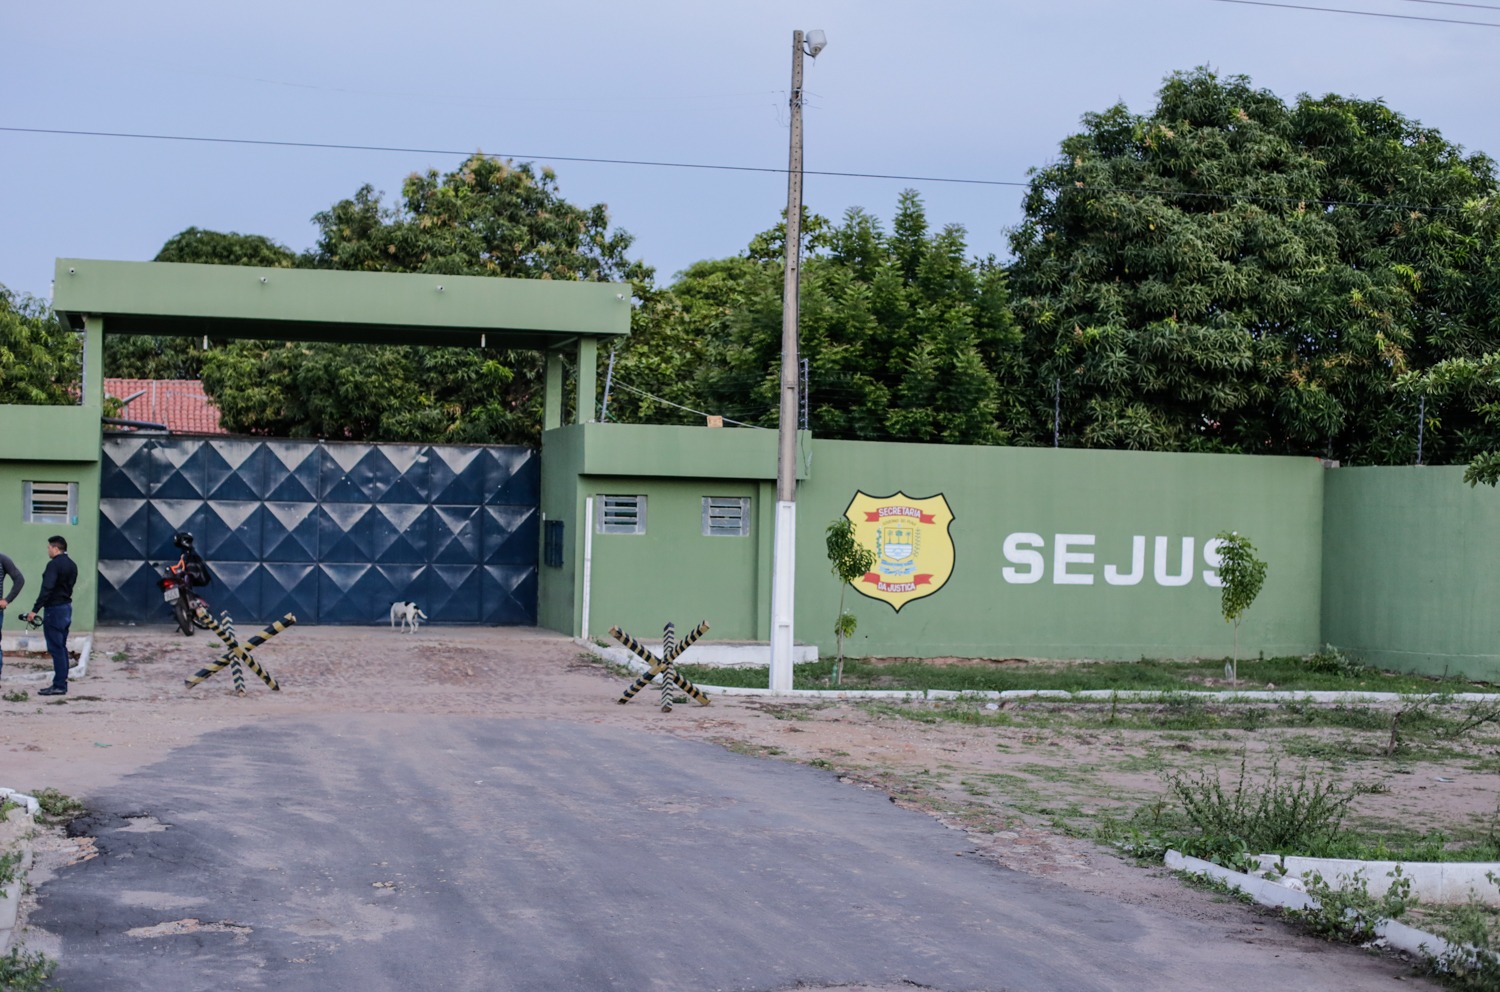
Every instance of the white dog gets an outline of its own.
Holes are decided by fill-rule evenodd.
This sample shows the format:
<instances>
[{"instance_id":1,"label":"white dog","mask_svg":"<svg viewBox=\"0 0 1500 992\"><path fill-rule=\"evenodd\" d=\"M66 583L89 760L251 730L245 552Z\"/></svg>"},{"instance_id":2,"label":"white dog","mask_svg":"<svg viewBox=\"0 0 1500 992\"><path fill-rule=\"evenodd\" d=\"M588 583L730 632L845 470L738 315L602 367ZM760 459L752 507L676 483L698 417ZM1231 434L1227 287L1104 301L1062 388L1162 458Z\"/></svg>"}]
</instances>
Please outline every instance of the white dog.
<instances>
[{"instance_id":1,"label":"white dog","mask_svg":"<svg viewBox=\"0 0 1500 992\"><path fill-rule=\"evenodd\" d=\"M411 633L417 632L420 622L428 618L414 602L396 602L391 604L390 613L390 622L393 629L399 625L402 630Z\"/></svg>"}]
</instances>

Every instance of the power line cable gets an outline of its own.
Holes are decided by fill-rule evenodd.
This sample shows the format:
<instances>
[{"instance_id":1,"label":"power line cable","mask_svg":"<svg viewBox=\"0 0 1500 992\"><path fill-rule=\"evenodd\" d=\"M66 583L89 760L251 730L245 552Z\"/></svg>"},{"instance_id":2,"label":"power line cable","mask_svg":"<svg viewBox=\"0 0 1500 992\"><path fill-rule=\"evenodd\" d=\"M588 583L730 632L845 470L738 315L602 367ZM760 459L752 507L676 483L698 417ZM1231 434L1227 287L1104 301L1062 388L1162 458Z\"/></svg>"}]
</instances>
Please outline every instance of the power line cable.
<instances>
[{"instance_id":1,"label":"power line cable","mask_svg":"<svg viewBox=\"0 0 1500 992\"><path fill-rule=\"evenodd\" d=\"M1500 28L1500 22L1485 22L1390 13L1273 2L1269 0L1210 0L1216 2L1288 9L1336 13L1371 17L1432 22L1458 25Z\"/></svg>"},{"instance_id":2,"label":"power line cable","mask_svg":"<svg viewBox=\"0 0 1500 992\"><path fill-rule=\"evenodd\" d=\"M117 138L312 149L455 156L473 154L473 152L448 149L238 138L0 126L0 132L87 137ZM520 160L572 162L578 163L774 174L786 175L787 167L767 167L577 156L512 153L492 153L496 157ZM803 174L819 176L1020 187L1027 187L1028 183L1020 181L815 170L804 169Z\"/></svg>"},{"instance_id":3,"label":"power line cable","mask_svg":"<svg viewBox=\"0 0 1500 992\"><path fill-rule=\"evenodd\" d=\"M1500 6L1488 4L1461 2L1457 0L1403 0L1403 2L1416 3L1432 5L1470 8L1500 12Z\"/></svg>"},{"instance_id":4,"label":"power line cable","mask_svg":"<svg viewBox=\"0 0 1500 992\"><path fill-rule=\"evenodd\" d=\"M665 405L686 411L704 417L717 416L712 414L676 403L654 394L627 385L617 377L613 383L617 387L649 398ZM756 424L742 422L728 417L723 417L724 421L739 426L760 430L771 430Z\"/></svg>"},{"instance_id":5,"label":"power line cable","mask_svg":"<svg viewBox=\"0 0 1500 992\"><path fill-rule=\"evenodd\" d=\"M0 126L0 132L81 137L118 138L269 147L455 156L474 154L468 151L445 149L278 140ZM1058 191L1105 192L1174 197L1226 198L1247 202L1314 204L1327 207L1389 208L1422 211L1459 209L1448 205L1344 200L1297 196L1272 196L1230 191L1189 191L1088 184L1078 181L1068 187L1058 186ZM493 153L491 157L524 160L774 174L786 175L786 168L576 156ZM1033 182L1007 180L803 169L804 175L829 177L1030 188ZM1257 3L1264 6L1293 6L1284 4L1262 3L1258 0L1211 0L1228 3Z\"/></svg>"}]
</instances>

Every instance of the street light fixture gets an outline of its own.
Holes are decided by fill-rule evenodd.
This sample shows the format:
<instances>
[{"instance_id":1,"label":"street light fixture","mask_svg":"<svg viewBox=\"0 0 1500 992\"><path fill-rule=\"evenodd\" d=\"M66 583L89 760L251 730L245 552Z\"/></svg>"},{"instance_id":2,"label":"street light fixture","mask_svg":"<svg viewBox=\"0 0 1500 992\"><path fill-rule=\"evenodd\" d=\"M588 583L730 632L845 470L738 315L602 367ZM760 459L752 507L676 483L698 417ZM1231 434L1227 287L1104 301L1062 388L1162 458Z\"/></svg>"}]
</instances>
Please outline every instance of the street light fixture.
<instances>
[{"instance_id":1,"label":"street light fixture","mask_svg":"<svg viewBox=\"0 0 1500 992\"><path fill-rule=\"evenodd\" d=\"M803 168L802 145L803 53L814 58L827 46L826 36L820 29L808 32L794 31L791 99L791 125L785 241L785 279L784 283L778 448L777 500L773 544L772 604L769 680L772 693L786 693L792 690L794 637L793 626L795 578L795 521L798 384L798 306Z\"/></svg>"}]
</instances>

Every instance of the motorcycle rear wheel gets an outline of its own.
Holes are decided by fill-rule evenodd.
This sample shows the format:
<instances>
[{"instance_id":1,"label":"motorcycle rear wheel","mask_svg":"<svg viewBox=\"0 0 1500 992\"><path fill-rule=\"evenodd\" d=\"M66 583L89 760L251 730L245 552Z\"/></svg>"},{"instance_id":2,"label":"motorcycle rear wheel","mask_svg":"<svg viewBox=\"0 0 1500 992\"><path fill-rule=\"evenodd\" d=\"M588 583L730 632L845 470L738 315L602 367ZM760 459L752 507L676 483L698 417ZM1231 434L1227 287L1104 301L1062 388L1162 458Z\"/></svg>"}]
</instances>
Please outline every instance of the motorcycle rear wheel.
<instances>
[{"instance_id":1,"label":"motorcycle rear wheel","mask_svg":"<svg viewBox=\"0 0 1500 992\"><path fill-rule=\"evenodd\" d=\"M195 632L193 621L193 616L188 605L189 599L187 595L181 595L174 604L174 614L180 632L186 636L192 636Z\"/></svg>"}]
</instances>

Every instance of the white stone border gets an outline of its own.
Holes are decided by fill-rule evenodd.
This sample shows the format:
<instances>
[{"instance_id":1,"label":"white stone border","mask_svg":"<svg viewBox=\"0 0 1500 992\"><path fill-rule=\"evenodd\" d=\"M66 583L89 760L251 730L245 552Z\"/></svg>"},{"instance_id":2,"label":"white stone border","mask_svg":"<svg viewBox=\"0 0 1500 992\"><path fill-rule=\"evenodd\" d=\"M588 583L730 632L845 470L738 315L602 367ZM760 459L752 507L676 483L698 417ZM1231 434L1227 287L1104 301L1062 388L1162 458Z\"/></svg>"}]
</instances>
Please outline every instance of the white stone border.
<instances>
[{"instance_id":1,"label":"white stone border","mask_svg":"<svg viewBox=\"0 0 1500 992\"><path fill-rule=\"evenodd\" d=\"M1392 705L1419 699L1439 699L1456 702L1500 701L1500 694L1484 693L1422 694L1297 690L1225 690L1221 691L1131 690L879 690L795 689L775 694L767 687L731 687L693 683L707 694L729 696L775 696L783 698L830 699L872 699L917 701L960 700L993 701L1030 699L1093 702L1141 702L1164 703L1185 699L1266 702L1358 703ZM600 658L642 674L649 669L635 654L622 647L602 646L587 638L574 638L575 644Z\"/></svg>"},{"instance_id":2,"label":"white stone border","mask_svg":"<svg viewBox=\"0 0 1500 992\"><path fill-rule=\"evenodd\" d=\"M69 680L87 677L92 648L93 633L69 635L68 647L78 651L78 662L69 669ZM40 634L19 634L0 637L0 651L46 651L45 640ZM44 681L51 682L51 671L22 675L12 673L5 676L5 680L29 684Z\"/></svg>"},{"instance_id":3,"label":"white stone border","mask_svg":"<svg viewBox=\"0 0 1500 992\"><path fill-rule=\"evenodd\" d=\"M14 943L22 892L32 859L32 835L40 803L33 797L9 788L0 787L0 805L8 801L17 805L8 812L6 820L0 823L0 855L11 849L19 849L21 857L15 868L15 878L0 889L0 954L8 953Z\"/></svg>"},{"instance_id":4,"label":"white stone border","mask_svg":"<svg viewBox=\"0 0 1500 992\"><path fill-rule=\"evenodd\" d=\"M1174 850L1168 850L1163 861L1167 868L1191 874L1210 877L1244 893L1260 905L1281 909L1302 910L1319 908L1320 904L1305 892L1271 879L1238 872L1210 862L1184 855ZM1378 921L1373 928L1378 938L1383 939L1389 947L1420 957L1440 959L1455 953L1475 954L1473 947L1461 948L1438 936L1389 919Z\"/></svg>"}]
</instances>

